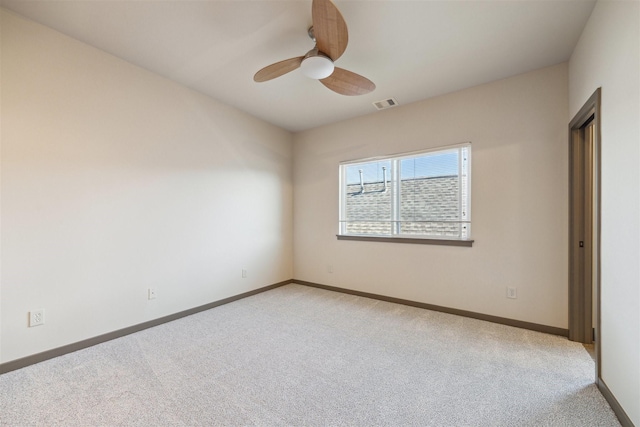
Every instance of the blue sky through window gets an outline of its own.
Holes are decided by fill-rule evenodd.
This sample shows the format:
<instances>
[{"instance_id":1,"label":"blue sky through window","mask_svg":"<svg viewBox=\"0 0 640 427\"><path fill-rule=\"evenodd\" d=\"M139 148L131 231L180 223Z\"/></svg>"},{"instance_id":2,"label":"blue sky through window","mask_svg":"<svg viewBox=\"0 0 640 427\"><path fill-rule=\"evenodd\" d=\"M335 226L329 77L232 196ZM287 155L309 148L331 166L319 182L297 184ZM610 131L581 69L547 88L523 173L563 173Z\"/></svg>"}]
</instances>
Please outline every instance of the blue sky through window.
<instances>
[{"instance_id":1,"label":"blue sky through window","mask_svg":"<svg viewBox=\"0 0 640 427\"><path fill-rule=\"evenodd\" d=\"M458 175L458 150L450 152L420 156L401 160L401 179L424 178L443 176ZM375 161L370 163L348 166L346 170L347 185L360 183L360 176L359 171L363 170L364 183L382 182L383 176L383 167L386 167L388 182L391 178L391 161Z\"/></svg>"}]
</instances>

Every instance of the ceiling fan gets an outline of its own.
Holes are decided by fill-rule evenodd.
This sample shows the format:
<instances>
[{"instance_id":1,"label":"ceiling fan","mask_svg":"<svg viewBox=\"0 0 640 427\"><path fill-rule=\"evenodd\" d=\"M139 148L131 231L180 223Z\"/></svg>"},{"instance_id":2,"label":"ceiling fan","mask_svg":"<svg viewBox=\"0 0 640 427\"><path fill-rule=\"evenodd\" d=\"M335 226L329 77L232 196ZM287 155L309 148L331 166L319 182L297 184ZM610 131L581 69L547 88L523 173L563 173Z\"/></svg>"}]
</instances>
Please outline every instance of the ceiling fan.
<instances>
[{"instance_id":1,"label":"ceiling fan","mask_svg":"<svg viewBox=\"0 0 640 427\"><path fill-rule=\"evenodd\" d=\"M340 12L331 0L312 0L312 26L308 31L309 36L315 41L316 46L304 55L275 63L261 69L254 76L254 82L264 82L276 78L299 68L307 76L318 80L329 89L340 94L350 96L367 94L375 89L375 84L365 77L344 69L335 67L334 63L345 51L348 41L348 33L346 24Z\"/></svg>"}]
</instances>

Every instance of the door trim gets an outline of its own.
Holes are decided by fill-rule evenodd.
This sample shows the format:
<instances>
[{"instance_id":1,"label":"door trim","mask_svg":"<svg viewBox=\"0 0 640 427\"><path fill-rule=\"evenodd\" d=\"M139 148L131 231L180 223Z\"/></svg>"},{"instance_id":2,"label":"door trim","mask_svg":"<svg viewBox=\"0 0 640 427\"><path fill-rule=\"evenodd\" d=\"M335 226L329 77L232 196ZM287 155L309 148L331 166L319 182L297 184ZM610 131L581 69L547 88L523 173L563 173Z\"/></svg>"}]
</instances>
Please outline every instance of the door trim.
<instances>
[{"instance_id":1,"label":"door trim","mask_svg":"<svg viewBox=\"0 0 640 427\"><path fill-rule=\"evenodd\" d=\"M572 222L572 211L571 202L573 184L572 169L571 164L572 160L572 146L576 143L583 143L584 139L581 129L592 120L595 126L593 146L593 210L594 214L592 234L593 246L592 250L593 256L593 267L595 271L593 279L594 294L596 298L595 314L596 318L594 336L595 334L596 376L596 381L600 379L601 365L601 331L600 274L601 206L601 113L601 88L598 88L591 96L571 121L569 125L569 159L570 163L569 172L569 226ZM570 338L577 327L573 315L576 310L584 310L578 297L580 293L571 279L572 272L570 270L569 291L569 324ZM571 257L576 243L571 241L572 231L570 225L569 232L569 257Z\"/></svg>"}]
</instances>

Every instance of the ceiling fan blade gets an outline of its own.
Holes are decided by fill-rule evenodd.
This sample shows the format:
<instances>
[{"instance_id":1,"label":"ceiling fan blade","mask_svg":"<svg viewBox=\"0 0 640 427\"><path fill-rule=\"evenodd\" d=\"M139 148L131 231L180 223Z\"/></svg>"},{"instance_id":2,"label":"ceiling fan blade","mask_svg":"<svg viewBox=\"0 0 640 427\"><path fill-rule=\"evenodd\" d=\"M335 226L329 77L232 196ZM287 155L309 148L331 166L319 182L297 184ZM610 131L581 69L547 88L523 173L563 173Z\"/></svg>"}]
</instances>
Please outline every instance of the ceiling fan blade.
<instances>
[{"instance_id":1,"label":"ceiling fan blade","mask_svg":"<svg viewBox=\"0 0 640 427\"><path fill-rule=\"evenodd\" d=\"M333 73L329 77L320 80L321 83L331 90L337 93L348 96L363 95L373 91L376 87L375 84L368 79L355 73L336 67Z\"/></svg>"},{"instance_id":2,"label":"ceiling fan blade","mask_svg":"<svg viewBox=\"0 0 640 427\"><path fill-rule=\"evenodd\" d=\"M314 35L318 50L329 56L335 62L344 52L347 46L348 40L348 33L346 24L340 12L331 0L313 0L312 7L312 18Z\"/></svg>"},{"instance_id":3,"label":"ceiling fan blade","mask_svg":"<svg viewBox=\"0 0 640 427\"><path fill-rule=\"evenodd\" d=\"M259 82L264 82L276 78L294 70L300 67L304 56L289 59L272 64L263 68L257 72L254 76L254 81Z\"/></svg>"}]
</instances>

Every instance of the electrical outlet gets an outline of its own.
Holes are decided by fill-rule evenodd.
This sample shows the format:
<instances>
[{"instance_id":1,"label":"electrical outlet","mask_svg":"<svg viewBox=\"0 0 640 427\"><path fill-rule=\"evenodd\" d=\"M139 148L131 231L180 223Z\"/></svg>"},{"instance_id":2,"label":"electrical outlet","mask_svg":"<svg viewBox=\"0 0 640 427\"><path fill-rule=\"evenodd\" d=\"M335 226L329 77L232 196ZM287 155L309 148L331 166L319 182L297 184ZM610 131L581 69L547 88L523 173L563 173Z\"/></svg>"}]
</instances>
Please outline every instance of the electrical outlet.
<instances>
[{"instance_id":1,"label":"electrical outlet","mask_svg":"<svg viewBox=\"0 0 640 427\"><path fill-rule=\"evenodd\" d=\"M44 324L44 309L40 309L38 310L34 310L29 312L29 327L32 327Z\"/></svg>"},{"instance_id":2,"label":"electrical outlet","mask_svg":"<svg viewBox=\"0 0 640 427\"><path fill-rule=\"evenodd\" d=\"M513 299L517 299L517 288L513 287L507 287L507 298Z\"/></svg>"},{"instance_id":3,"label":"electrical outlet","mask_svg":"<svg viewBox=\"0 0 640 427\"><path fill-rule=\"evenodd\" d=\"M328 265L327 268L327 272L329 273L333 273L333 267L332 265Z\"/></svg>"},{"instance_id":4,"label":"electrical outlet","mask_svg":"<svg viewBox=\"0 0 640 427\"><path fill-rule=\"evenodd\" d=\"M148 300L152 300L156 298L157 296L156 289L154 288L148 288Z\"/></svg>"},{"instance_id":5,"label":"electrical outlet","mask_svg":"<svg viewBox=\"0 0 640 427\"><path fill-rule=\"evenodd\" d=\"M247 271L246 269L242 269L242 278L247 278Z\"/></svg>"}]
</instances>

